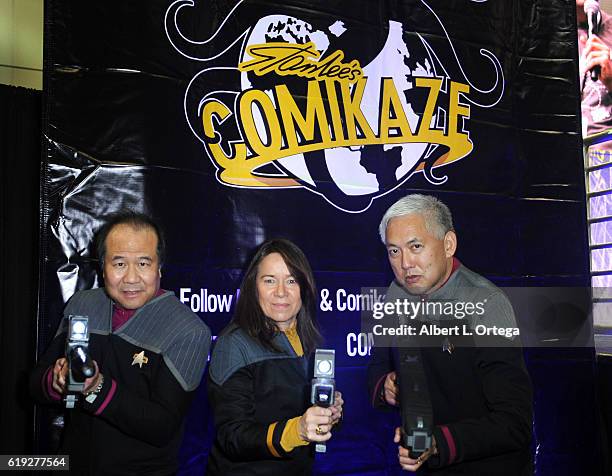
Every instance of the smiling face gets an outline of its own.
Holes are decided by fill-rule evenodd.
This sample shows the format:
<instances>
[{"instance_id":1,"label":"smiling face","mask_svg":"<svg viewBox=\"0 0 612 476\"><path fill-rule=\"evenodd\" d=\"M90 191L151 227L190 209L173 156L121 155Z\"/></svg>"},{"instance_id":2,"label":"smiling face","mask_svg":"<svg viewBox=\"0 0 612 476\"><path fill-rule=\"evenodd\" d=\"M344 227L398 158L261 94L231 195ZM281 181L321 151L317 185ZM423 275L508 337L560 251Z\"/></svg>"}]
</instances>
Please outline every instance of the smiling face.
<instances>
[{"instance_id":1,"label":"smiling face","mask_svg":"<svg viewBox=\"0 0 612 476\"><path fill-rule=\"evenodd\" d=\"M126 309L138 309L156 296L160 286L160 268L157 250L158 237L152 228L146 227L136 229L129 225L121 224L112 228L105 239L104 279L106 292L117 303Z\"/></svg>"},{"instance_id":2,"label":"smiling face","mask_svg":"<svg viewBox=\"0 0 612 476\"><path fill-rule=\"evenodd\" d=\"M302 304L299 284L292 275L281 255L277 253L271 253L261 260L259 264L256 278L258 299L259 304L264 314L275 323L278 329L282 331L291 328L294 324Z\"/></svg>"},{"instance_id":3,"label":"smiling face","mask_svg":"<svg viewBox=\"0 0 612 476\"><path fill-rule=\"evenodd\" d=\"M413 295L423 295L430 294L441 286L448 278L452 270L452 259L456 249L457 242L455 233L451 231L447 232L443 239L439 239L426 228L423 216L419 214L410 214L393 218L388 223L386 230L386 244L389 260L397 282Z\"/></svg>"}]
</instances>

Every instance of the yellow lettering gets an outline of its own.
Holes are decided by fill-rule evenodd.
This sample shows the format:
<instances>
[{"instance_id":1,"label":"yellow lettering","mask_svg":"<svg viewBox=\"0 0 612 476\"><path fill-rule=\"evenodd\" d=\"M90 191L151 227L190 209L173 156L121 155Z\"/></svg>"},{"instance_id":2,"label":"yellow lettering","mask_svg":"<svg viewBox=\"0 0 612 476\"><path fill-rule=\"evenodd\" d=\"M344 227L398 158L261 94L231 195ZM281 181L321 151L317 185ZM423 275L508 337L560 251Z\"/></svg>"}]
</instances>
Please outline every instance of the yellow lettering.
<instances>
[{"instance_id":1,"label":"yellow lettering","mask_svg":"<svg viewBox=\"0 0 612 476\"><path fill-rule=\"evenodd\" d=\"M340 112L335 85L334 81L328 80L325 81L328 101L328 105L330 112L333 128L333 133L334 141L336 142L344 140L344 137Z\"/></svg>"},{"instance_id":2,"label":"yellow lettering","mask_svg":"<svg viewBox=\"0 0 612 476\"><path fill-rule=\"evenodd\" d=\"M416 77L415 83L417 87L426 87L430 89L425 108L419 126L418 135L424 134L427 135L426 132L428 130L433 126L432 121L435 108L442 83L442 79L435 78Z\"/></svg>"},{"instance_id":3,"label":"yellow lettering","mask_svg":"<svg viewBox=\"0 0 612 476\"><path fill-rule=\"evenodd\" d=\"M468 104L468 106L460 104L459 100L461 93L468 94L469 92L469 85L452 81L450 91L449 120L448 131L449 129L449 135L453 134L466 135L458 130L458 117L470 117L470 109Z\"/></svg>"},{"instance_id":4,"label":"yellow lettering","mask_svg":"<svg viewBox=\"0 0 612 476\"><path fill-rule=\"evenodd\" d=\"M394 137L410 137L412 133L398 94L393 81L391 78L383 78L381 107L379 119L379 139L384 142L389 139L389 130L394 129L397 131ZM394 118L390 115L392 111Z\"/></svg>"},{"instance_id":5,"label":"yellow lettering","mask_svg":"<svg viewBox=\"0 0 612 476\"><path fill-rule=\"evenodd\" d=\"M257 75L263 75L272 72L281 76L292 75L319 80L330 79L352 81L364 75L358 60L353 60L349 64L343 63L344 53L338 50L330 54L323 60L319 62L320 54L313 42L309 42L305 44L298 44L272 42L263 44L248 45L246 52L252 59L243 62L238 65L238 69L243 72L253 71Z\"/></svg>"},{"instance_id":6,"label":"yellow lettering","mask_svg":"<svg viewBox=\"0 0 612 476\"><path fill-rule=\"evenodd\" d=\"M380 110L378 120L379 135L375 135L361 108L367 78L356 79L352 91L349 82L340 82L330 78L323 81L308 81L306 104L301 109L285 84L275 85L273 98L263 91L255 89L244 91L238 98L238 122L244 141L229 141L223 149L221 137L214 127L231 117L231 109L218 100L210 100L202 107L202 123L206 147L211 158L220 166L219 179L228 184L252 187L284 187L298 185L294 179L281 176L257 175L257 169L263 165L282 158L329 148L356 145L418 143L431 143L446 147L449 151L438 158L433 166L454 162L469 154L473 148L468 132L461 132L460 120L470 116L470 107L460 103L461 95L469 93L469 85L449 81L449 111L446 118L446 131L432 128L443 80L436 78L416 78L416 87L428 88L429 92L424 111L416 131L411 130L398 92L392 78L382 79ZM321 88L324 84L327 98L323 97ZM416 170L420 170L425 166L423 161Z\"/></svg>"},{"instance_id":7,"label":"yellow lettering","mask_svg":"<svg viewBox=\"0 0 612 476\"><path fill-rule=\"evenodd\" d=\"M367 78L363 77L354 83L352 95L348 83L341 83L341 92L347 131L347 139L352 144L370 143L376 140L375 135L362 112L360 107L366 84ZM357 128L358 126L364 137L357 137Z\"/></svg>"},{"instance_id":8,"label":"yellow lettering","mask_svg":"<svg viewBox=\"0 0 612 476\"><path fill-rule=\"evenodd\" d=\"M438 165L452 162L461 158L468 154L472 151L473 147L472 143L469 138L469 134L459 131L459 116L469 118L470 114L470 107L459 103L461 93L465 94L469 93L469 85L451 81L450 90L449 107L448 132L447 144L449 148L448 156L442 160L438 160Z\"/></svg>"},{"instance_id":9,"label":"yellow lettering","mask_svg":"<svg viewBox=\"0 0 612 476\"><path fill-rule=\"evenodd\" d=\"M274 105L268 95L263 91L255 89L250 89L240 95L239 100L240 121L247 143L256 156L271 154L277 154L281 148L282 144L282 137L279 122ZM267 143L264 143L257 128L253 111L254 106L258 108L262 115L263 121L262 126L265 125L266 138Z\"/></svg>"},{"instance_id":10,"label":"yellow lettering","mask_svg":"<svg viewBox=\"0 0 612 476\"><path fill-rule=\"evenodd\" d=\"M275 89L276 98L280 109L287 145L290 152L294 150L302 143L315 141L315 120L318 125L318 129L320 132L320 145L323 149L331 144L331 139L320 89L319 81L309 81L306 104L306 117L303 116L286 85L278 85ZM298 140L298 132L302 136L303 140Z\"/></svg>"},{"instance_id":11,"label":"yellow lettering","mask_svg":"<svg viewBox=\"0 0 612 476\"><path fill-rule=\"evenodd\" d=\"M215 115L221 124L231 115L231 111L226 105L221 102L213 99L205 104L202 111L202 119L205 138L212 140L216 139L216 134L212 120ZM234 154L230 156L226 155L219 142L207 142L206 146L216 162L223 168L228 167L228 161L235 160L244 160L246 157L246 145L242 142L235 143Z\"/></svg>"}]
</instances>

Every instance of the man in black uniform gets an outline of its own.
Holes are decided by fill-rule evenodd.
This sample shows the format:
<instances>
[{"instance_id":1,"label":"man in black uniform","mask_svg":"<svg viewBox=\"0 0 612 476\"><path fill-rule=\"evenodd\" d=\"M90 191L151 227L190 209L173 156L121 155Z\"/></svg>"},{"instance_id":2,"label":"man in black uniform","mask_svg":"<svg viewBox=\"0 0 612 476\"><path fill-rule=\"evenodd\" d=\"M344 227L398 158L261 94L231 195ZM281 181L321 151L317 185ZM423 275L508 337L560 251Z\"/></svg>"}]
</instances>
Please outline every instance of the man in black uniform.
<instances>
[{"instance_id":1,"label":"man in black uniform","mask_svg":"<svg viewBox=\"0 0 612 476\"><path fill-rule=\"evenodd\" d=\"M422 372L427 383L434 425L432 447L417 458L405 448L399 448L399 462L403 469L414 471L424 468L425 474L485 476L525 476L533 473L530 447L532 420L532 391L518 339L506 330L516 330L515 316L507 298L494 284L467 268L454 257L458 245L449 208L435 197L415 194L402 198L388 209L380 223L380 232L395 278L386 295L386 303L403 302L422 307L418 317L427 327L443 323L438 316L428 315L422 311L427 303L449 305L465 313L451 315L451 322L460 323L470 330L440 340L440 344L420 348ZM376 339L368 372L368 384L372 403L376 407L410 406L416 403L403 400L398 385L398 380L409 386L412 375L401 372L407 367L400 362L399 340L392 342L390 347L377 346ZM487 336L485 346L476 336L475 327L503 335ZM395 433L395 442L400 443L400 428ZM469 309L473 310L470 316L464 312Z\"/></svg>"},{"instance_id":2,"label":"man in black uniform","mask_svg":"<svg viewBox=\"0 0 612 476\"><path fill-rule=\"evenodd\" d=\"M95 374L87 379L76 409L68 412L60 453L69 454L72 473L80 475L172 475L178 470L177 456L182 437L183 419L202 377L210 345L210 331L200 318L179 302L173 293L160 289L161 266L163 261L165 244L160 228L148 217L142 214L128 213L115 216L103 227L98 236L98 254L102 266L105 287L76 293L67 304L58 332L33 372L30 384L32 392L40 402L61 402L66 392L68 366L64 354L69 315L88 316L90 332L89 350L95 365Z\"/></svg>"}]
</instances>

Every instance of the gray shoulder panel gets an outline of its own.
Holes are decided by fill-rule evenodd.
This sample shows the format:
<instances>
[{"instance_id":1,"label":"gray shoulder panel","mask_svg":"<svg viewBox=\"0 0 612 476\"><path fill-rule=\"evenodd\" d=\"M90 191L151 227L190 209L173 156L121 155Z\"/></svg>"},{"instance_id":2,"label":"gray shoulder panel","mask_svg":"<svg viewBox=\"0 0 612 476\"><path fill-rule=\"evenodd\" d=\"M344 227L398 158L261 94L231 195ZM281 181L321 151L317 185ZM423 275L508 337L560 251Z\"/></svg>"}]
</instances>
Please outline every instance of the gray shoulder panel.
<instances>
[{"instance_id":1,"label":"gray shoulder panel","mask_svg":"<svg viewBox=\"0 0 612 476\"><path fill-rule=\"evenodd\" d=\"M218 338L214 348L209 369L210 376L214 383L221 385L238 370L249 365L266 360L277 359L285 359L292 355L290 349L290 345L284 334L280 334L274 339L274 343L280 348L288 352L275 352L266 348L247 334L241 329L237 329Z\"/></svg>"},{"instance_id":2,"label":"gray shoulder panel","mask_svg":"<svg viewBox=\"0 0 612 476\"><path fill-rule=\"evenodd\" d=\"M137 312L127 323L118 330L117 335L135 345L162 355L165 363L185 391L195 390L201 381L210 348L211 334L209 329L198 316L181 303L171 292L167 292L149 302L141 308Z\"/></svg>"},{"instance_id":3,"label":"gray shoulder panel","mask_svg":"<svg viewBox=\"0 0 612 476\"><path fill-rule=\"evenodd\" d=\"M481 316L473 316L469 319L471 328L481 324L488 328L496 327L501 328L516 328L517 324L516 319L512 305L506 295L502 290L489 280L463 266L462 267L461 279L459 284L460 288L459 292L465 301L479 302L483 303L485 311ZM511 341L515 337L508 337Z\"/></svg>"},{"instance_id":4,"label":"gray shoulder panel","mask_svg":"<svg viewBox=\"0 0 612 476\"><path fill-rule=\"evenodd\" d=\"M63 314L64 318L58 328L56 336L67 331L68 323L68 316L73 315L84 316L88 317L89 328L91 333L107 334L110 333L112 309L112 302L106 294L103 288L98 288L89 290L79 291L72 296L66 305Z\"/></svg>"},{"instance_id":5,"label":"gray shoulder panel","mask_svg":"<svg viewBox=\"0 0 612 476\"><path fill-rule=\"evenodd\" d=\"M497 286L489 280L483 276L471 270L462 264L457 273L458 277L462 281L464 281L471 286L475 288L484 290L493 291L500 290Z\"/></svg>"}]
</instances>

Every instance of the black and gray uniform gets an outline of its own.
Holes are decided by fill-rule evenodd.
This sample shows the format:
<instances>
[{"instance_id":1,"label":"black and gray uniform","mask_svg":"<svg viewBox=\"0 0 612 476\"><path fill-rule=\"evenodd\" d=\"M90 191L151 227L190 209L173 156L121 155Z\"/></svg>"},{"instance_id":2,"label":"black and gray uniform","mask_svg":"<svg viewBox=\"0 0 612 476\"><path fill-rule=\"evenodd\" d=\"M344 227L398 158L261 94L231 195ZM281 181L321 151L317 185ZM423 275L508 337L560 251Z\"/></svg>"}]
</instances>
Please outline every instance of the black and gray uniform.
<instances>
[{"instance_id":1,"label":"black and gray uniform","mask_svg":"<svg viewBox=\"0 0 612 476\"><path fill-rule=\"evenodd\" d=\"M283 450L280 441L287 421L304 413L310 405L308 372L309 368L307 357L297 355L284 333L278 333L273 342L282 352L275 352L265 348L238 328L219 337L214 349L209 370L208 389L210 403L213 410L216 433L216 438L209 458L207 475L311 475L314 458L312 445L296 447L289 454Z\"/></svg>"},{"instance_id":2,"label":"black and gray uniform","mask_svg":"<svg viewBox=\"0 0 612 476\"><path fill-rule=\"evenodd\" d=\"M57 334L46 351L41 357L31 377L31 391L38 400L44 402L56 401L49 392L49 373L55 361L64 355L68 315L81 315L89 317L91 357L96 361L104 378L103 387L92 403L81 397L79 407L67 413L60 453L69 454L72 475L170 475L178 470L178 451L182 439L183 419L203 375L210 346L210 331L199 317L178 301L172 292L166 292L149 301L118 329L112 331L113 302L101 288L77 293L68 302Z\"/></svg>"},{"instance_id":3,"label":"black and gray uniform","mask_svg":"<svg viewBox=\"0 0 612 476\"><path fill-rule=\"evenodd\" d=\"M532 424L532 388L518 339L514 343L503 337L440 337L438 345L432 345L433 339L427 340L428 346L420 349L422 364L428 386L435 428L433 432L439 453L424 464L424 473L433 475L508 476L524 476L533 474L531 450ZM427 297L411 295L395 283L389 287L386 300L403 299L410 301L451 303L456 309L465 308L465 303L479 304L485 312L458 320L473 331L478 324L490 328L517 328L512 306L503 292L487 279L460 265L443 286ZM368 385L371 399L375 407L385 407L384 383L387 373L401 368L399 347L382 347L374 346L368 370ZM404 376L398 371L400 381Z\"/></svg>"}]
</instances>

